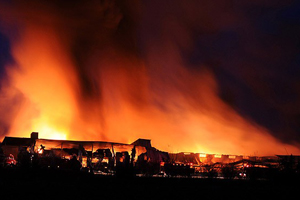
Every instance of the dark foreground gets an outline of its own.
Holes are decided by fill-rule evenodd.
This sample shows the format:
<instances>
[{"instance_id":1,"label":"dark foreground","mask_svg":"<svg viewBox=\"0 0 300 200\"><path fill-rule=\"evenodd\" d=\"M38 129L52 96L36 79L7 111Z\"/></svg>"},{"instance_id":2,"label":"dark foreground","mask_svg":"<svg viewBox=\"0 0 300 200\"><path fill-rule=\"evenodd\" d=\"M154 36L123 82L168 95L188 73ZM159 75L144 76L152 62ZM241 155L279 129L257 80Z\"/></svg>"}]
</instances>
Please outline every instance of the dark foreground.
<instances>
[{"instance_id":1,"label":"dark foreground","mask_svg":"<svg viewBox=\"0 0 300 200\"><path fill-rule=\"evenodd\" d=\"M284 180L280 181L238 180L202 179L176 178L150 178L145 177L121 178L110 176L93 175L85 173L77 173L69 171L54 171L50 170L36 171L26 170L6 169L0 171L0 199L69 199L149 199L290 199L299 197L298 189L300 185L298 181L292 181Z\"/></svg>"}]
</instances>

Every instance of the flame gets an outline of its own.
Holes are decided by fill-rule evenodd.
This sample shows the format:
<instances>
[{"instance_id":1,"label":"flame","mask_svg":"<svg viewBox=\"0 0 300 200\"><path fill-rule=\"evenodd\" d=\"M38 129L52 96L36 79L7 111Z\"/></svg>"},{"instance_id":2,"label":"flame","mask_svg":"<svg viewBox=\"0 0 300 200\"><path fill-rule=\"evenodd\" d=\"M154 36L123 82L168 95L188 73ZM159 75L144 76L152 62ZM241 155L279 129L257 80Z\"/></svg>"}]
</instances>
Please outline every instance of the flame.
<instances>
[{"instance_id":1,"label":"flame","mask_svg":"<svg viewBox=\"0 0 300 200\"><path fill-rule=\"evenodd\" d=\"M69 72L66 78L63 71L66 67L67 63L62 60L58 52L60 51L55 45L55 41L50 34L43 31L39 32L31 29L30 32L24 32L24 38L23 42L18 43L18 48L14 48L14 53L15 59L20 67L19 69L12 68L7 72L11 75L12 89L22 92L24 99L20 106L19 112L14 120L13 125L10 131L10 135L24 136L36 129L39 132L41 137L57 139L66 139L69 133L72 116L76 111L74 99L71 89L67 82L71 75Z\"/></svg>"},{"instance_id":2,"label":"flame","mask_svg":"<svg viewBox=\"0 0 300 200\"><path fill-rule=\"evenodd\" d=\"M67 133L61 132L63 131L56 130L46 125L42 125L39 127L40 126L36 126L40 128L37 128L35 129L40 130L41 134L40 137L43 138L48 138L62 140L66 140L67 138Z\"/></svg>"},{"instance_id":3,"label":"flame","mask_svg":"<svg viewBox=\"0 0 300 200\"><path fill-rule=\"evenodd\" d=\"M200 70L194 71L188 70L180 52L181 48L190 48L190 40L189 31L182 28L171 33L180 34L175 42L169 35L164 35L157 39L153 38L144 44L145 56L139 56L132 50L129 36L131 30L125 30L120 21L123 16L119 8L112 4L91 7L98 12L86 14L87 19L75 18L73 22L56 13L52 14L53 10L44 10L43 17L39 18L39 13L29 9L28 13L20 8L19 12L12 12L15 18L6 18L10 20L16 19L22 26L18 31L19 39L11 39L12 53L16 64L7 66L7 79L1 92L9 100L21 96L12 106L16 109L9 121L10 128L7 135L27 137L30 132L38 130L41 138L84 140L103 140L130 143L139 138L151 139L154 147L171 152L200 152L224 154L264 154L286 153L286 148L291 153L300 153L299 149L294 145L283 143L271 135L268 130L241 116L232 108L220 99L218 95L218 85L214 75L208 66L199 66ZM98 27L90 25L90 21L100 20ZM179 27L171 23L165 27L172 30L172 26ZM79 47L74 48L74 42ZM178 43L186 45L181 47Z\"/></svg>"}]
</instances>

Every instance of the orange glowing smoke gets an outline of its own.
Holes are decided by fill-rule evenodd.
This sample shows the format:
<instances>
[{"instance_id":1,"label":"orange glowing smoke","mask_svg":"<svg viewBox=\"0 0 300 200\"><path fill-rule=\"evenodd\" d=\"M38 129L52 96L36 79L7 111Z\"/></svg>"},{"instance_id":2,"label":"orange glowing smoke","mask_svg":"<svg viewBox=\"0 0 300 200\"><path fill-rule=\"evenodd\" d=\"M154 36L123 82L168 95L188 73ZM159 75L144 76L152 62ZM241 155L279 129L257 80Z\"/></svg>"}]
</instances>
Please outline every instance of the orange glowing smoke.
<instances>
[{"instance_id":1,"label":"orange glowing smoke","mask_svg":"<svg viewBox=\"0 0 300 200\"><path fill-rule=\"evenodd\" d=\"M7 135L27 137L31 131L38 131L41 138L67 139L78 140L101 140L130 143L139 138L151 139L154 147L171 152L195 152L261 155L286 153L286 149L291 153L300 153L299 149L291 145L284 144L269 134L267 130L242 117L217 96L218 87L213 74L208 67L203 66L202 70L194 71L187 70L179 52L179 48L172 38L163 37L163 41L146 46L147 54L145 58L139 58L134 50L128 50L119 44L125 41L129 31L122 31L121 19L126 17L117 5L94 5L98 17L108 12L108 16L100 18L99 27L90 26L88 20L94 19L93 13L83 18L67 19L47 8L39 7L44 13L41 19L37 17L40 11L36 13L31 8L23 12L14 12L8 16L14 15L15 19L9 19L7 24L16 23L21 24L17 41L12 39L12 53L16 62L15 66L7 66L8 77L3 90L8 99L20 93L23 98L14 105L18 109L10 123L10 128ZM85 46L80 46L76 58L71 50L74 43L83 36ZM188 32L179 32L181 42L186 43L188 49ZM88 35L83 35L85 30L89 33L95 31L90 40ZM77 35L78 30L82 35Z\"/></svg>"},{"instance_id":2,"label":"orange glowing smoke","mask_svg":"<svg viewBox=\"0 0 300 200\"><path fill-rule=\"evenodd\" d=\"M23 31L20 41L13 46L13 54L18 66L8 70L12 88L22 93L25 97L13 122L13 125L10 131L10 135L25 136L32 131L36 130L40 132L41 136L46 138L51 137L57 139L66 139L70 131L73 116L76 115L76 106L73 93L72 78L72 71L68 69L69 64L67 59L63 58L63 53L50 32L39 30L34 27L30 27Z\"/></svg>"}]
</instances>

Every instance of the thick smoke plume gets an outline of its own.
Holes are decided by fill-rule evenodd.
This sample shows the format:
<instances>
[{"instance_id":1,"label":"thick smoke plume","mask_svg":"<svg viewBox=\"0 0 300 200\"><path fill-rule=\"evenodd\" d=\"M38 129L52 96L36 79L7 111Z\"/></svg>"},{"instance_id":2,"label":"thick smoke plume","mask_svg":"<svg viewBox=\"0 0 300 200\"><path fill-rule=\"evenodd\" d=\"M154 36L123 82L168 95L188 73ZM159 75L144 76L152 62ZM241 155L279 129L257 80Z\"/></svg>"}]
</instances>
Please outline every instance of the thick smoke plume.
<instances>
[{"instance_id":1,"label":"thick smoke plume","mask_svg":"<svg viewBox=\"0 0 300 200\"><path fill-rule=\"evenodd\" d=\"M235 75L230 69L223 69L217 61L221 56L214 59L212 53L204 51L205 47L202 39L231 28L241 23L241 29L252 30L250 25L242 25L244 14L236 12L235 6L241 7L250 5L241 3L237 4L218 1L218 7L208 2L191 1L187 2L177 1L114 1L110 0L98 1L30 1L30 3L16 0L8 3L1 2L1 31L9 37L14 62L6 65L6 76L2 81L0 106L2 135L26 136L33 131L40 132L41 137L86 140L105 140L121 142L132 142L139 137L152 139L153 145L163 150L172 152L183 151L242 154L263 154L286 153L286 148L291 153L300 153L299 149L294 146L285 144L270 134L268 130L248 119L239 115L230 99L230 92L223 94L217 78L220 69ZM279 6L267 2L265 6Z\"/></svg>"}]
</instances>

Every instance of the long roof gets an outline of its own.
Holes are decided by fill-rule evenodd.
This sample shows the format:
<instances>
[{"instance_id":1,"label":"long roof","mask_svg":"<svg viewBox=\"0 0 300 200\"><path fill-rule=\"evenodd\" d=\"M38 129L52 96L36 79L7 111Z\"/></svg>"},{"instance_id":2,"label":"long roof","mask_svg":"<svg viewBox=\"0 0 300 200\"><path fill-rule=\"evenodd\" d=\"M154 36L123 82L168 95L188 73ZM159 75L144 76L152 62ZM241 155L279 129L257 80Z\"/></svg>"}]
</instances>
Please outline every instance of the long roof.
<instances>
[{"instance_id":1,"label":"long roof","mask_svg":"<svg viewBox=\"0 0 300 200\"><path fill-rule=\"evenodd\" d=\"M33 144L34 140L33 140L30 138L13 137L11 137L5 136L4 140L2 141L2 145L20 146L29 146Z\"/></svg>"},{"instance_id":2,"label":"long roof","mask_svg":"<svg viewBox=\"0 0 300 200\"><path fill-rule=\"evenodd\" d=\"M46 149L53 148L78 148L80 144L81 145L86 149L94 149L94 150L98 148L112 148L112 146L117 147L122 147L127 149L133 147L133 145L128 144L111 142L97 141L85 141L65 140L61 140L41 139L36 139L36 146L38 146L42 145L46 147Z\"/></svg>"},{"instance_id":3,"label":"long roof","mask_svg":"<svg viewBox=\"0 0 300 200\"><path fill-rule=\"evenodd\" d=\"M36 139L17 137L13 137L5 136L4 141L3 139L2 145L19 146L30 146L34 144L34 142L37 149L41 145L45 146L45 149L51 149L72 148L77 148L81 145L87 150L92 151L90 150L94 151L98 149L110 149L115 151L116 152L127 151L131 151L134 146L133 144L118 143L114 142L96 141L86 141L66 140L44 139ZM141 153L145 152L145 148L140 146L141 147L137 147L137 151Z\"/></svg>"}]
</instances>

